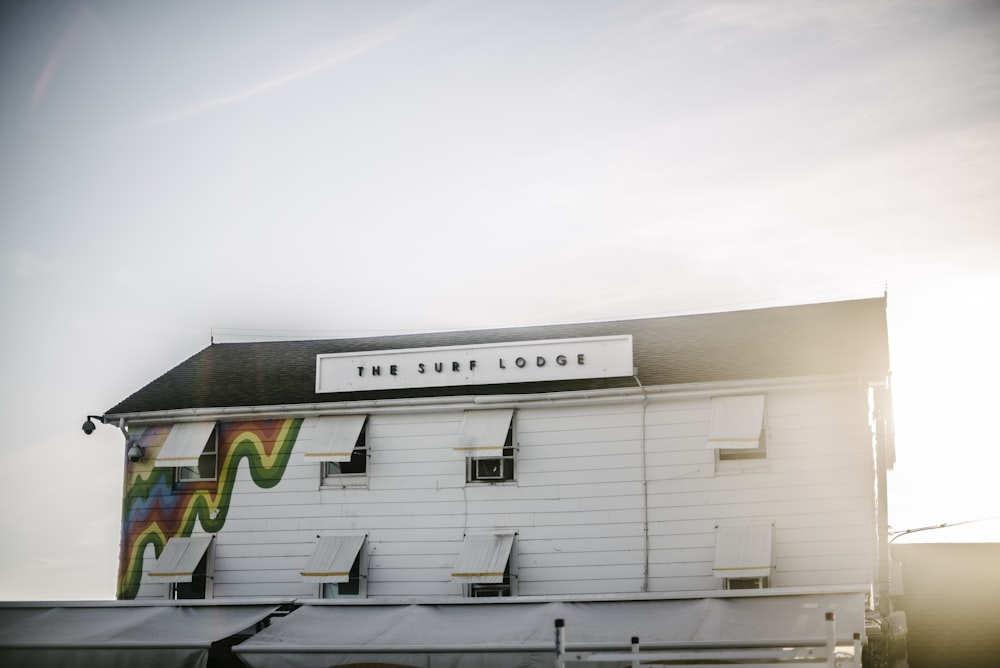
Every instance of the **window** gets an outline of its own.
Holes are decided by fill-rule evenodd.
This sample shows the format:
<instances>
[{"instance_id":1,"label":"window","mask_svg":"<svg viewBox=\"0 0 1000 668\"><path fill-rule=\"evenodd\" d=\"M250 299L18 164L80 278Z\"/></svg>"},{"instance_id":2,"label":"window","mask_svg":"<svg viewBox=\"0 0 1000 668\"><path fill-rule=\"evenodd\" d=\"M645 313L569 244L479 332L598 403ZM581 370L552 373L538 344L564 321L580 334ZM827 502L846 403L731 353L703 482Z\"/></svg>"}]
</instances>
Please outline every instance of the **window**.
<instances>
[{"instance_id":1,"label":"window","mask_svg":"<svg viewBox=\"0 0 1000 668\"><path fill-rule=\"evenodd\" d=\"M306 461L321 461L323 484L345 486L365 483L367 476L368 448L367 443L367 415L338 415L336 416L320 416L308 419L302 428L302 439L303 455Z\"/></svg>"},{"instance_id":2,"label":"window","mask_svg":"<svg viewBox=\"0 0 1000 668\"><path fill-rule=\"evenodd\" d=\"M513 409L465 411L458 444L454 449L457 455L466 458L466 482L493 483L516 480L516 461L515 454L517 450Z\"/></svg>"},{"instance_id":3,"label":"window","mask_svg":"<svg viewBox=\"0 0 1000 668\"><path fill-rule=\"evenodd\" d=\"M733 577L724 579L724 588L727 590L751 590L769 588L769 578L765 577L748 578L746 577Z\"/></svg>"},{"instance_id":4,"label":"window","mask_svg":"<svg viewBox=\"0 0 1000 668\"><path fill-rule=\"evenodd\" d=\"M176 600L190 600L195 599L199 600L206 599L207 587L208 580L207 573L207 551L201 557L198 563L192 572L191 580L187 582L175 582L170 584L169 598Z\"/></svg>"},{"instance_id":5,"label":"window","mask_svg":"<svg viewBox=\"0 0 1000 668\"><path fill-rule=\"evenodd\" d=\"M768 587L772 569L773 526L769 524L761 524L717 526L715 561L713 571L716 576L722 579L723 589L754 589Z\"/></svg>"},{"instance_id":6,"label":"window","mask_svg":"<svg viewBox=\"0 0 1000 668\"><path fill-rule=\"evenodd\" d=\"M718 455L719 461L730 461L766 459L767 454L766 449L766 431L762 427L758 439L758 446L754 448L722 448L718 449Z\"/></svg>"},{"instance_id":7,"label":"window","mask_svg":"<svg viewBox=\"0 0 1000 668\"><path fill-rule=\"evenodd\" d=\"M466 459L467 471L467 482L499 482L515 480L515 463L513 438L514 432L512 422L506 436L500 456L496 457L470 457Z\"/></svg>"},{"instance_id":8,"label":"window","mask_svg":"<svg viewBox=\"0 0 1000 668\"><path fill-rule=\"evenodd\" d=\"M163 582L168 584L167 596L172 599L200 599L211 598L212 581L210 547L214 538L210 534L189 537L175 537L168 540L148 575L149 579L155 582Z\"/></svg>"},{"instance_id":9,"label":"window","mask_svg":"<svg viewBox=\"0 0 1000 668\"><path fill-rule=\"evenodd\" d=\"M368 455L366 423L364 424L357 437L349 457L344 461L325 461L323 472L324 482L332 482L342 476L350 476L359 477L366 476Z\"/></svg>"},{"instance_id":10,"label":"window","mask_svg":"<svg viewBox=\"0 0 1000 668\"><path fill-rule=\"evenodd\" d=\"M488 597L507 597L512 596L512 583L510 571L510 559L509 556L504 569L502 580L497 583L471 583L468 585L469 589L468 595L473 598Z\"/></svg>"},{"instance_id":11,"label":"window","mask_svg":"<svg viewBox=\"0 0 1000 668\"><path fill-rule=\"evenodd\" d=\"M516 552L515 547L516 531L496 531L495 532L471 533L466 535L452 573L452 580L464 583L466 595L472 597L490 597L513 596L517 594Z\"/></svg>"},{"instance_id":12,"label":"window","mask_svg":"<svg viewBox=\"0 0 1000 668\"><path fill-rule=\"evenodd\" d=\"M707 446L716 450L720 461L764 460L767 456L767 439L765 421L765 395L739 396L713 397L711 401L709 431Z\"/></svg>"},{"instance_id":13,"label":"window","mask_svg":"<svg viewBox=\"0 0 1000 668\"><path fill-rule=\"evenodd\" d=\"M362 582L360 565L361 561L361 555L359 551L352 565L346 581L337 583L329 582L322 583L321 598L361 598L361 586Z\"/></svg>"},{"instance_id":14,"label":"window","mask_svg":"<svg viewBox=\"0 0 1000 668\"><path fill-rule=\"evenodd\" d=\"M346 533L317 536L317 541L312 554L305 568L301 573L303 579L320 583L320 598L365 598L367 591L367 563L365 546L366 534L360 533Z\"/></svg>"},{"instance_id":15,"label":"window","mask_svg":"<svg viewBox=\"0 0 1000 668\"><path fill-rule=\"evenodd\" d=\"M193 466L182 466L176 469L176 481L183 482L206 480L216 480L217 476L218 450L218 430L214 428L198 457L197 464Z\"/></svg>"},{"instance_id":16,"label":"window","mask_svg":"<svg viewBox=\"0 0 1000 668\"><path fill-rule=\"evenodd\" d=\"M217 476L218 452L218 432L216 422L194 422L174 424L158 454L154 465L160 467L171 467L175 469L175 482L183 482L206 480L215 480Z\"/></svg>"}]
</instances>

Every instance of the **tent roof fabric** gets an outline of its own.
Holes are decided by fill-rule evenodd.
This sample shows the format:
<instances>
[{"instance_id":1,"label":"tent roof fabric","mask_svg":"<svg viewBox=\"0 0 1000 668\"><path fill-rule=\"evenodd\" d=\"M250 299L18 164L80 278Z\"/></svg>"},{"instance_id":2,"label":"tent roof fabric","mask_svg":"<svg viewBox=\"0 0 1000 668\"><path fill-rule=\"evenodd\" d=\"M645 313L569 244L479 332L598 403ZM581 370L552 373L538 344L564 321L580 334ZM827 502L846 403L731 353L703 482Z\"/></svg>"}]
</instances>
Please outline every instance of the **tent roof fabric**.
<instances>
[{"instance_id":1,"label":"tent roof fabric","mask_svg":"<svg viewBox=\"0 0 1000 668\"><path fill-rule=\"evenodd\" d=\"M644 647L697 643L717 644L823 640L825 632L825 612L835 612L838 641L851 645L853 633L864 634L865 594L860 591L830 594L747 596L635 600L551 601L529 602L512 599L485 603L429 604L305 605L233 649L243 661L256 668L345 665L354 662L389 663L441 667L480 665L483 658L490 655L489 666L551 665L554 649L554 619L565 619L568 648L629 649L631 636L639 636ZM524 659L535 654L538 661ZM469 658L480 656L480 664Z\"/></svg>"},{"instance_id":2,"label":"tent roof fabric","mask_svg":"<svg viewBox=\"0 0 1000 668\"><path fill-rule=\"evenodd\" d=\"M690 383L853 374L883 379L889 371L885 297L859 300L692 315L556 325L329 340L224 343L212 344L106 411L106 418L180 409L273 406L409 398L606 389L636 386L632 377L491 385L419 388L317 394L315 384L317 354L344 353L631 334L633 338L633 360L639 379L646 387Z\"/></svg>"},{"instance_id":3,"label":"tent roof fabric","mask_svg":"<svg viewBox=\"0 0 1000 668\"><path fill-rule=\"evenodd\" d=\"M231 637L256 624L276 611L279 604L216 605L134 604L86 604L21 603L17 604L0 604L0 665L61 666L128 666L141 665L152 668L173 668L179 666L204 666L212 643Z\"/></svg>"}]
</instances>

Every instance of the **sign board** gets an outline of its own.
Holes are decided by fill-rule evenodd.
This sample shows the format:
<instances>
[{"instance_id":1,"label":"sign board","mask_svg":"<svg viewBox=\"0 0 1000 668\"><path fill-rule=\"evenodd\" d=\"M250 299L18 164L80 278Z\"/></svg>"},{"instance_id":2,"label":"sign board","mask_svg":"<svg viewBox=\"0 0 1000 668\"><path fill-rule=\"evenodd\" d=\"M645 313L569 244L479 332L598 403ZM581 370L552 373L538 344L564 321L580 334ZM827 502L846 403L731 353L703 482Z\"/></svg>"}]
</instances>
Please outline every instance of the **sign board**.
<instances>
[{"instance_id":1,"label":"sign board","mask_svg":"<svg viewBox=\"0 0 1000 668\"><path fill-rule=\"evenodd\" d=\"M613 336L460 346L421 348L350 353L321 354L317 356L316 393L326 393L454 386L517 383L631 376L633 372L632 335Z\"/></svg>"}]
</instances>

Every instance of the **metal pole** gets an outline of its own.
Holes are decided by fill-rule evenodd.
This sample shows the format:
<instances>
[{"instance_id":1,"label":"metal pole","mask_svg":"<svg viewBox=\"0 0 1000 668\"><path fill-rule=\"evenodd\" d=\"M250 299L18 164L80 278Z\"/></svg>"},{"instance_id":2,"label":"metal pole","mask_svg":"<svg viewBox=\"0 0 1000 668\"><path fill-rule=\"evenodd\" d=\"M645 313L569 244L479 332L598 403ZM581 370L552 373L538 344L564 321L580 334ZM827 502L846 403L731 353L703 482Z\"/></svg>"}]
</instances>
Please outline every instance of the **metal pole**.
<instances>
[{"instance_id":1,"label":"metal pole","mask_svg":"<svg viewBox=\"0 0 1000 668\"><path fill-rule=\"evenodd\" d=\"M825 616L826 622L826 648L827 652L826 665L830 668L835 668L836 664L836 645L835 622L835 616L834 612L827 612Z\"/></svg>"},{"instance_id":2,"label":"metal pole","mask_svg":"<svg viewBox=\"0 0 1000 668\"><path fill-rule=\"evenodd\" d=\"M565 648L565 623L563 619L555 619L555 668L564 668L565 664L564 656Z\"/></svg>"},{"instance_id":3,"label":"metal pole","mask_svg":"<svg viewBox=\"0 0 1000 668\"><path fill-rule=\"evenodd\" d=\"M879 555L878 572L878 607L882 623L886 628L889 615L891 611L890 602L890 589L889 585L890 569L888 526L887 483L888 453L886 420L880 416L876 422L876 451L878 546ZM883 632L888 636L888 627Z\"/></svg>"}]
</instances>

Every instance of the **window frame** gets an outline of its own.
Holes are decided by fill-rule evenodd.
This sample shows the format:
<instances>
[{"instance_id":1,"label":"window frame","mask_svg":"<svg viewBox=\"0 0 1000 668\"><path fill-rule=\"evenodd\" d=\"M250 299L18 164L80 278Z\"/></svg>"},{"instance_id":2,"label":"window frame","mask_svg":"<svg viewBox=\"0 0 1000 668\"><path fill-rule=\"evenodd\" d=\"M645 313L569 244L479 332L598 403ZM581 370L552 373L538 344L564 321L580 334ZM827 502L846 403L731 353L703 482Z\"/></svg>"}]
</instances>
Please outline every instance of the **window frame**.
<instances>
[{"instance_id":1,"label":"window frame","mask_svg":"<svg viewBox=\"0 0 1000 668\"><path fill-rule=\"evenodd\" d=\"M210 545L202 555L192 574L191 582L169 582L167 597L171 600L207 600L211 598L210 591L212 579L208 574L208 566ZM186 595L192 593L196 595Z\"/></svg>"},{"instance_id":2,"label":"window frame","mask_svg":"<svg viewBox=\"0 0 1000 668\"><path fill-rule=\"evenodd\" d=\"M504 571L504 576L501 583L469 583L465 585L467 588L466 597L471 598L500 598L513 596L513 579L510 572L510 559L509 559Z\"/></svg>"},{"instance_id":3,"label":"window frame","mask_svg":"<svg viewBox=\"0 0 1000 668\"><path fill-rule=\"evenodd\" d=\"M517 453L519 449L517 441L517 429L516 425L517 411L513 411L501 455L494 457L465 457L466 471L466 476L465 480L467 484L517 484ZM489 462L500 462L500 477L480 477L478 466Z\"/></svg>"},{"instance_id":4,"label":"window frame","mask_svg":"<svg viewBox=\"0 0 1000 668\"><path fill-rule=\"evenodd\" d=\"M201 536L175 537L168 539L156 562L149 572L149 576L157 582L167 579L165 595L168 600L207 600L213 598L214 593L215 557L216 536ZM189 582L177 579L188 574L175 572L183 562L183 556L174 558L173 571L156 572L152 570L162 568L161 562L172 541L184 541L189 550L192 542L208 538L196 565L191 569Z\"/></svg>"},{"instance_id":5,"label":"window frame","mask_svg":"<svg viewBox=\"0 0 1000 668\"><path fill-rule=\"evenodd\" d=\"M755 577L728 577L724 578L723 589L728 591L757 590L770 588L770 576L757 576ZM732 586L737 583L741 585L754 583L757 586Z\"/></svg>"},{"instance_id":6,"label":"window frame","mask_svg":"<svg viewBox=\"0 0 1000 668\"><path fill-rule=\"evenodd\" d=\"M710 401L709 447L713 450L714 469L716 474L735 474L765 472L770 468L770 429L769 425L770 403L767 392L751 394L723 394L713 396ZM759 396L761 401L760 414L760 429L758 433L756 447L731 448L717 447L720 443L713 444L713 433L715 417L715 401L720 399L724 402L728 399L750 399Z\"/></svg>"},{"instance_id":7,"label":"window frame","mask_svg":"<svg viewBox=\"0 0 1000 668\"><path fill-rule=\"evenodd\" d=\"M353 487L363 487L367 485L369 470L370 447L368 433L369 421L370 416L366 415L365 419L360 430L353 449L351 458L348 462L324 461L320 462L320 482L322 487L342 488ZM363 470L343 472L339 470L343 465L356 466L358 462L363 463Z\"/></svg>"},{"instance_id":8,"label":"window frame","mask_svg":"<svg viewBox=\"0 0 1000 668\"><path fill-rule=\"evenodd\" d=\"M219 436L220 424L216 422L199 457L197 477L186 477L183 471L194 471L194 467L174 467L174 481L175 487L194 483L209 482L217 482L219 473L218 469L219 465L218 457L219 453ZM203 461L212 460L212 477L202 476Z\"/></svg>"},{"instance_id":9,"label":"window frame","mask_svg":"<svg viewBox=\"0 0 1000 668\"><path fill-rule=\"evenodd\" d=\"M484 574L462 573L452 573L453 579L462 579L462 593L465 598L476 598L517 597L519 587L519 566L518 545L519 531L509 529L499 529L494 531L478 531L466 534L463 540L463 547L460 551L459 562L467 540L471 537L481 538L491 536L495 537L510 536L510 545L504 567L501 582L470 582L464 579Z\"/></svg>"},{"instance_id":10,"label":"window frame","mask_svg":"<svg viewBox=\"0 0 1000 668\"><path fill-rule=\"evenodd\" d=\"M767 447L768 436L767 438L766 413L765 412L761 429L758 439L758 446L755 448L736 448L732 449L720 448L716 449L716 460L719 462L748 462L766 460L768 456Z\"/></svg>"},{"instance_id":11,"label":"window frame","mask_svg":"<svg viewBox=\"0 0 1000 668\"><path fill-rule=\"evenodd\" d=\"M729 522L716 525L715 550L713 573L720 581L717 585L724 590L755 589L769 588L775 572L775 523L771 521ZM757 586L733 586L736 585L750 585L752 582Z\"/></svg>"},{"instance_id":12,"label":"window frame","mask_svg":"<svg viewBox=\"0 0 1000 668\"><path fill-rule=\"evenodd\" d=\"M367 599L368 564L367 553L367 536L366 536L352 564L348 581L342 583L320 582L318 590L318 598L327 600L332 599ZM356 583L356 592L346 592L342 589Z\"/></svg>"},{"instance_id":13,"label":"window frame","mask_svg":"<svg viewBox=\"0 0 1000 668\"><path fill-rule=\"evenodd\" d=\"M517 596L519 580L517 567L518 533L515 532L504 570L502 583L464 583L464 594L466 598L508 598ZM499 592L494 594L491 592Z\"/></svg>"}]
</instances>

